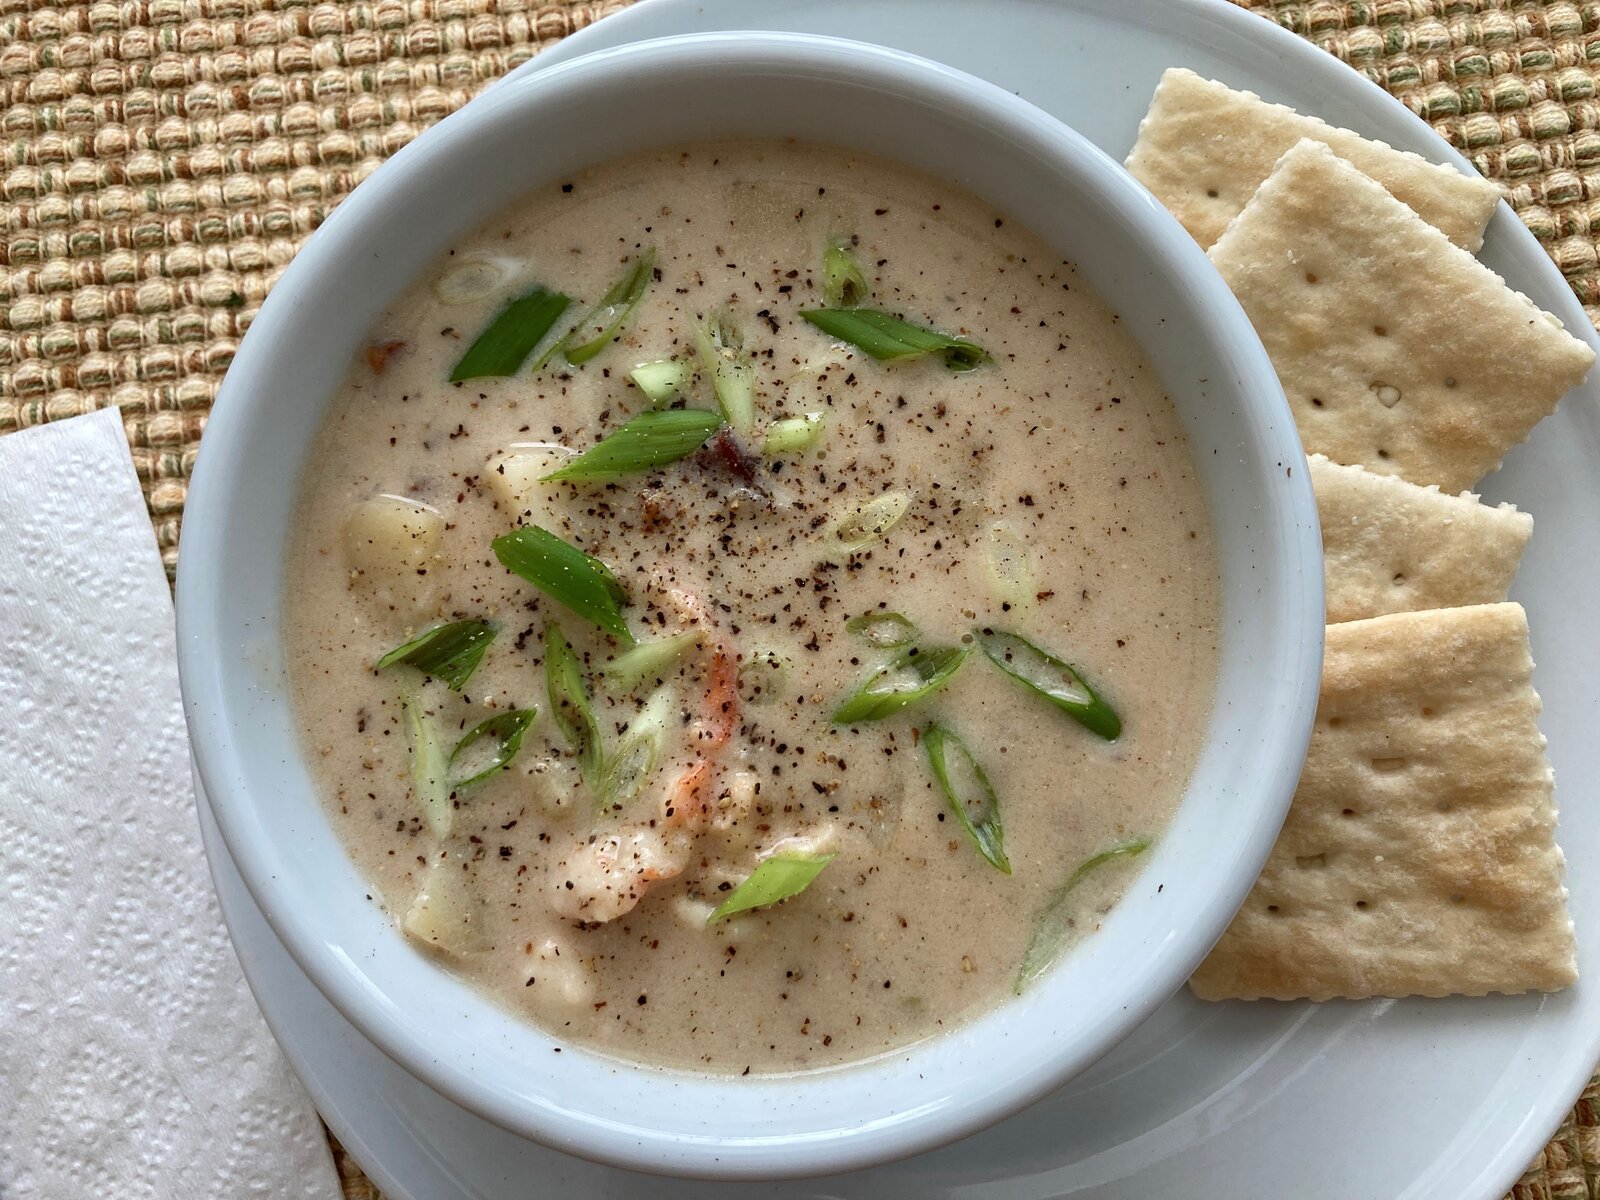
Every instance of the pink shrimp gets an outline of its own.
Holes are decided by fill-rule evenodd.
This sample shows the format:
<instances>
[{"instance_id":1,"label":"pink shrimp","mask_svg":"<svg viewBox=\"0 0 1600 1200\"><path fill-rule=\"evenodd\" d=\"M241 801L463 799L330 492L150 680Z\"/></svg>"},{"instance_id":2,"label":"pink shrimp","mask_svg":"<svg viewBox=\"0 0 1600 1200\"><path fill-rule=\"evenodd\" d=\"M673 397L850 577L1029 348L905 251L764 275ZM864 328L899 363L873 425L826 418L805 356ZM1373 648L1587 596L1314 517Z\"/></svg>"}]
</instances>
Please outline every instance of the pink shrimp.
<instances>
[{"instance_id":1,"label":"pink shrimp","mask_svg":"<svg viewBox=\"0 0 1600 1200\"><path fill-rule=\"evenodd\" d=\"M721 751L728 745L738 724L739 696L736 663L709 609L699 597L676 587L667 590L683 616L706 631L708 641L703 706L694 733L693 760L665 792L657 817L627 824L617 831L579 844L556 868L552 908L564 916L585 923L604 923L632 911L653 884L681 875L691 859L696 838L708 828L713 809L711 790Z\"/></svg>"}]
</instances>

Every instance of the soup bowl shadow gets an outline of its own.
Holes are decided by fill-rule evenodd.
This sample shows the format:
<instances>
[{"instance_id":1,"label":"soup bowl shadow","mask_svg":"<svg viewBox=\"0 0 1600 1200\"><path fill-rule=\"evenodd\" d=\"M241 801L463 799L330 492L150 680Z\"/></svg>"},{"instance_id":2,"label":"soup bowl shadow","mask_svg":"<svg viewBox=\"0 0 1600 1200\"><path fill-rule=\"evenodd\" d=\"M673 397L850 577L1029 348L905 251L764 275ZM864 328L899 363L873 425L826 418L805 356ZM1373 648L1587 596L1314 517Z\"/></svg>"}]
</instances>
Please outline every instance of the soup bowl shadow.
<instances>
[{"instance_id":1,"label":"soup bowl shadow","mask_svg":"<svg viewBox=\"0 0 1600 1200\"><path fill-rule=\"evenodd\" d=\"M1094 1062L1181 985L1243 900L1286 814L1315 713L1323 622L1320 537L1299 440L1270 364L1239 307L1193 241L1119 166L1055 119L988 83L902 53L833 39L735 32L667 39L588 56L485 94L401 151L348 197L287 269L244 339L216 402L189 492L177 588L181 676L196 765L239 873L287 949L329 1000L374 1043L435 1090L506 1129L576 1155L639 1170L711 1178L757 1179L838 1173L934 1148L1022 1109ZM1215 527L1222 587L1220 672L1200 758L1171 826L1104 925L1025 994L944 1035L859 1064L784 1077L701 1076L622 1062L574 1048L502 1010L407 943L361 880L325 816L304 759L285 674L280 605L298 478L348 364L383 311L448 245L533 188L617 155L678 142L746 136L802 138L884 156L961 185L1028 226L1078 267L1137 339L1179 409Z\"/></svg>"}]
</instances>

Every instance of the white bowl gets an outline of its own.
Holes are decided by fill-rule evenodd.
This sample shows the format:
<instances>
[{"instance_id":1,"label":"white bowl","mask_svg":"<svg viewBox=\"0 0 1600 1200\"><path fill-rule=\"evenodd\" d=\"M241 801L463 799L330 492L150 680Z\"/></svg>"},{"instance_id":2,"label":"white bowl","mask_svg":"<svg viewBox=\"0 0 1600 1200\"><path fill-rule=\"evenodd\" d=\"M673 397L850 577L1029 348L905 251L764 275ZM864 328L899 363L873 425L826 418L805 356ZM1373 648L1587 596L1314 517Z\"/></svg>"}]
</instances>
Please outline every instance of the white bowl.
<instances>
[{"instance_id":1,"label":"white bowl","mask_svg":"<svg viewBox=\"0 0 1600 1200\"><path fill-rule=\"evenodd\" d=\"M1293 791L1316 703L1323 620L1320 537L1297 434L1272 370L1244 315L1193 241L1117 165L1056 120L988 83L898 52L814 36L733 33L668 39L589 56L488 94L418 139L349 196L283 275L245 339L219 395L190 490L177 588L181 677L197 766L240 874L286 947L343 1014L389 1055L451 1099L513 1131L578 1155L644 1170L730 1179L843 1172L930 1148L992 1123L1037 1099L1101 1056L1181 984L1235 911L1267 855ZM1215 523L1224 585L1220 684L1201 758L1172 825L1105 926L1027 994L944 1036L857 1065L783 1078L707 1077L635 1066L569 1047L499 1009L410 946L373 902L325 817L305 765L285 679L279 603L297 481L329 400L376 318L446 246L527 191L587 165L643 148L712 137L790 135L884 155L955 181L1025 223L1079 267L1139 340L1180 409Z\"/></svg>"}]
</instances>

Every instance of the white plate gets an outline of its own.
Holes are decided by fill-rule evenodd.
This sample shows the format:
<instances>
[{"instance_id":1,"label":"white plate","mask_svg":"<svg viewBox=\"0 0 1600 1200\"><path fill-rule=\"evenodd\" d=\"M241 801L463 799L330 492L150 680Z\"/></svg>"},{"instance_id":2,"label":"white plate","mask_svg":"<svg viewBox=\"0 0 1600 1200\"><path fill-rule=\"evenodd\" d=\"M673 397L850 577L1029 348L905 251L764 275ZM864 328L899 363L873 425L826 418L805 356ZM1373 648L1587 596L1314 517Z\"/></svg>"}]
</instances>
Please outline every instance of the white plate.
<instances>
[{"instance_id":1,"label":"white plate","mask_svg":"<svg viewBox=\"0 0 1600 1200\"><path fill-rule=\"evenodd\" d=\"M1559 996L1410 1002L1203 1005L1180 993L1095 1069L1021 1116L950 1148L869 1173L770 1187L673 1183L607 1170L525 1143L451 1106L384 1058L335 1013L286 957L233 873L205 816L223 907L264 1010L332 1127L393 1200L497 1200L536 1195L714 1199L718 1196L1036 1200L1049 1197L1319 1200L1498 1200L1546 1140L1600 1058L1600 990L1586 982ZM732 28L780 29L858 38L926 55L1000 83L1070 123L1115 157L1124 156L1161 69L1181 64L1441 161L1461 161L1398 102L1304 41L1220 0L986 0L844 0L649 0L561 42L510 78L600 48L673 33ZM1597 646L1589 599L1600 592L1600 386L1589 384L1569 399L1485 488L1490 500L1510 499L1536 515L1537 531L1513 593L1529 610L1547 733L1563 808L1559 835L1576 867L1570 884L1584 970L1600 969L1600 873L1590 868L1600 838ZM1491 225L1481 259L1583 336L1595 340L1582 310L1536 241L1503 205Z\"/></svg>"}]
</instances>

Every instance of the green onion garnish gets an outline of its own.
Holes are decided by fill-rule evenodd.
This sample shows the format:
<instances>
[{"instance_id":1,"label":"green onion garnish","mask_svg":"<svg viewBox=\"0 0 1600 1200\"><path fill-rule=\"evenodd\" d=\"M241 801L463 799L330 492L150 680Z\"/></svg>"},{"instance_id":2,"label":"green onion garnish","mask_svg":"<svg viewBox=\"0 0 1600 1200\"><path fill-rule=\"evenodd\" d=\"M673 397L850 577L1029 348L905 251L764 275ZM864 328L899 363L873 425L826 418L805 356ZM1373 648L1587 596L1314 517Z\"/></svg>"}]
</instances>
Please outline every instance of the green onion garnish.
<instances>
[{"instance_id":1,"label":"green onion garnish","mask_svg":"<svg viewBox=\"0 0 1600 1200\"><path fill-rule=\"evenodd\" d=\"M623 327L635 311L652 279L656 252L651 248L640 254L629 270L610 287L597 305L582 317L563 339L564 357L570 365L580 365L592 359L620 335ZM580 333L587 335L584 341L574 340Z\"/></svg>"},{"instance_id":2,"label":"green onion garnish","mask_svg":"<svg viewBox=\"0 0 1600 1200\"><path fill-rule=\"evenodd\" d=\"M831 308L851 308L864 302L869 296L868 284L860 265L846 242L840 239L831 240L824 253L823 274L824 302Z\"/></svg>"},{"instance_id":3,"label":"green onion garnish","mask_svg":"<svg viewBox=\"0 0 1600 1200\"><path fill-rule=\"evenodd\" d=\"M528 708L498 713L475 726L463 736L449 756L448 765L456 775L452 786L458 790L473 786L506 767L519 751L524 734L536 716L536 709ZM464 762L459 769L457 763L483 738L493 739L494 750L486 764L465 778L459 776L460 770L469 769Z\"/></svg>"},{"instance_id":4,"label":"green onion garnish","mask_svg":"<svg viewBox=\"0 0 1600 1200\"><path fill-rule=\"evenodd\" d=\"M585 554L588 563L596 572L612 598L619 606L624 605L628 602L628 595L623 585L607 565L600 559L594 556Z\"/></svg>"},{"instance_id":5,"label":"green onion garnish","mask_svg":"<svg viewBox=\"0 0 1600 1200\"><path fill-rule=\"evenodd\" d=\"M847 632L861 637L873 646L890 649L908 645L918 637L918 628L900 612L886 612L870 612L851 619L844 625Z\"/></svg>"},{"instance_id":6,"label":"green onion garnish","mask_svg":"<svg viewBox=\"0 0 1600 1200\"><path fill-rule=\"evenodd\" d=\"M808 887L836 855L831 853L823 855L776 854L762 861L753 873L740 883L709 916L705 923L709 926L736 914L760 907L776 904L797 895Z\"/></svg>"},{"instance_id":7,"label":"green onion garnish","mask_svg":"<svg viewBox=\"0 0 1600 1200\"><path fill-rule=\"evenodd\" d=\"M691 454L707 441L723 423L720 414L696 409L670 409L644 412L628 421L603 440L559 469L542 477L542 482L610 480L625 474L648 470L677 461Z\"/></svg>"},{"instance_id":8,"label":"green onion garnish","mask_svg":"<svg viewBox=\"0 0 1600 1200\"><path fill-rule=\"evenodd\" d=\"M1138 856L1151 845L1151 838L1144 836L1137 836L1113 844L1092 856L1079 865L1046 904L1025 952L1014 987L1016 994L1020 994L1048 970L1066 943L1074 925L1069 907L1070 895L1089 873L1113 860Z\"/></svg>"},{"instance_id":9,"label":"green onion garnish","mask_svg":"<svg viewBox=\"0 0 1600 1200\"><path fill-rule=\"evenodd\" d=\"M1121 733L1120 717L1093 689L1075 668L1018 635L992 630L977 630L977 639L987 657L1005 673L1048 700L1092 732L1107 740L1115 740Z\"/></svg>"},{"instance_id":10,"label":"green onion garnish","mask_svg":"<svg viewBox=\"0 0 1600 1200\"><path fill-rule=\"evenodd\" d=\"M990 355L974 343L914 324L880 310L861 308L848 309L826 308L800 312L803 318L832 337L855 346L874 359L887 360L916 357L932 353L940 354L951 371L968 371L990 360Z\"/></svg>"},{"instance_id":11,"label":"green onion garnish","mask_svg":"<svg viewBox=\"0 0 1600 1200\"><path fill-rule=\"evenodd\" d=\"M725 315L714 314L696 327L696 345L702 365L711 376L715 394L727 422L738 432L747 434L753 429L755 417L754 365L744 348L742 335L730 323Z\"/></svg>"},{"instance_id":12,"label":"green onion garnish","mask_svg":"<svg viewBox=\"0 0 1600 1200\"><path fill-rule=\"evenodd\" d=\"M912 502L911 493L904 491L891 491L875 497L827 525L822 534L824 549L831 557L848 557L858 553L890 532L906 514Z\"/></svg>"},{"instance_id":13,"label":"green onion garnish","mask_svg":"<svg viewBox=\"0 0 1600 1200\"><path fill-rule=\"evenodd\" d=\"M690 360L668 359L642 363L628 373L629 380L642 391L654 407L662 407L674 400L690 383L695 373L695 366Z\"/></svg>"},{"instance_id":14,"label":"green onion garnish","mask_svg":"<svg viewBox=\"0 0 1600 1200\"><path fill-rule=\"evenodd\" d=\"M913 645L901 649L894 657L871 672L851 695L833 713L831 719L834 724L848 724L885 718L931 695L948 683L972 651L972 646L923 648Z\"/></svg>"},{"instance_id":15,"label":"green onion garnish","mask_svg":"<svg viewBox=\"0 0 1600 1200\"><path fill-rule=\"evenodd\" d=\"M662 638L640 642L617 656L601 670L609 683L624 691L630 690L646 680L662 681L685 655L702 640L703 633L699 628Z\"/></svg>"},{"instance_id":16,"label":"green onion garnish","mask_svg":"<svg viewBox=\"0 0 1600 1200\"><path fill-rule=\"evenodd\" d=\"M582 676L582 665L558 625L552 622L547 627L545 637L545 670L547 690L554 720L578 758L581 774L590 787L598 790L602 765L602 745L600 732Z\"/></svg>"},{"instance_id":17,"label":"green onion garnish","mask_svg":"<svg viewBox=\"0 0 1600 1200\"><path fill-rule=\"evenodd\" d=\"M673 688L663 686L655 691L633 719L611 754L606 759L598 787L600 810L620 812L638 795L659 763L669 721L677 712Z\"/></svg>"},{"instance_id":18,"label":"green onion garnish","mask_svg":"<svg viewBox=\"0 0 1600 1200\"><path fill-rule=\"evenodd\" d=\"M823 433L826 422L826 411L816 411L800 417L780 419L771 423L766 429L762 443L762 453L769 456L801 452L813 446Z\"/></svg>"},{"instance_id":19,"label":"green onion garnish","mask_svg":"<svg viewBox=\"0 0 1600 1200\"><path fill-rule=\"evenodd\" d=\"M792 662L788 656L776 650L765 649L752 652L738 668L737 676L740 693L747 703L758 705L774 702L780 698L787 684Z\"/></svg>"},{"instance_id":20,"label":"green onion garnish","mask_svg":"<svg viewBox=\"0 0 1600 1200\"><path fill-rule=\"evenodd\" d=\"M984 770L959 736L937 724L931 724L923 731L922 740L931 769L948 804L982 856L992 865L1007 876L1011 874L1011 866L1005 853L998 798Z\"/></svg>"},{"instance_id":21,"label":"green onion garnish","mask_svg":"<svg viewBox=\"0 0 1600 1200\"><path fill-rule=\"evenodd\" d=\"M516 374L531 352L550 331L572 302L566 295L536 285L531 291L507 305L468 349L450 375L452 382L484 377L502 377Z\"/></svg>"},{"instance_id":22,"label":"green onion garnish","mask_svg":"<svg viewBox=\"0 0 1600 1200\"><path fill-rule=\"evenodd\" d=\"M459 691L476 669L496 634L495 627L483 620L468 619L435 626L383 655L374 666L380 671L398 663L403 663L443 682L451 689Z\"/></svg>"},{"instance_id":23,"label":"green onion garnish","mask_svg":"<svg viewBox=\"0 0 1600 1200\"><path fill-rule=\"evenodd\" d=\"M421 702L414 696L403 694L400 702L410 750L410 770L415 792L422 805L425 817L432 832L441 839L449 836L453 823L453 809L449 776L449 760L434 724L423 710Z\"/></svg>"},{"instance_id":24,"label":"green onion garnish","mask_svg":"<svg viewBox=\"0 0 1600 1200\"><path fill-rule=\"evenodd\" d=\"M538 525L522 526L493 540L492 547L498 559L504 567L535 586L552 599L629 645L635 641L621 612L619 596L620 585L607 567Z\"/></svg>"}]
</instances>

